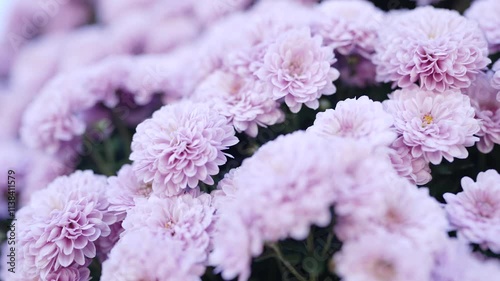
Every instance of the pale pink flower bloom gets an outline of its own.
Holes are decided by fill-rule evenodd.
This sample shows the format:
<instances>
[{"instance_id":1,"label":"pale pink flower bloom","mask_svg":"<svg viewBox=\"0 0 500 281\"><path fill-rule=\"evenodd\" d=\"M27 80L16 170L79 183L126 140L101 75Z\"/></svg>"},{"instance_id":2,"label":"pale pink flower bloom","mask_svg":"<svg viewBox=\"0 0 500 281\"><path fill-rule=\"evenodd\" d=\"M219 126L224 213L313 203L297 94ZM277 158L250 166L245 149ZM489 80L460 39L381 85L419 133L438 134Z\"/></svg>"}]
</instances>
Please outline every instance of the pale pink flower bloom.
<instances>
[{"instance_id":1,"label":"pale pink flower bloom","mask_svg":"<svg viewBox=\"0 0 500 281\"><path fill-rule=\"evenodd\" d=\"M495 0L483 0L479 1L473 1L471 5L464 13L465 17L466 17L475 21L479 24L479 26L484 33L488 42L491 53L496 53L494 52L500 51L500 17L497 16L500 14L500 2Z\"/></svg>"}]
</instances>

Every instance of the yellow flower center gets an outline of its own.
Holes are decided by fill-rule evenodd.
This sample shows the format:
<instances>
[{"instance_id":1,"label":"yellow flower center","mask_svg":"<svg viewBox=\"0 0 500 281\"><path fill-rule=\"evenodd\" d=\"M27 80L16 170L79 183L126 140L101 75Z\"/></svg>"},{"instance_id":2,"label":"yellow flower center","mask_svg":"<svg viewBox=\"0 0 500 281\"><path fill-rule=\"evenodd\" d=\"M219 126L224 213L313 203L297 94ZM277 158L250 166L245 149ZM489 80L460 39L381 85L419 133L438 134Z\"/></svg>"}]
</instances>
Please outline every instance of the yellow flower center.
<instances>
[{"instance_id":1,"label":"yellow flower center","mask_svg":"<svg viewBox=\"0 0 500 281\"><path fill-rule=\"evenodd\" d=\"M432 124L433 120L433 117L429 114L427 114L423 116L422 121L422 127L425 127L431 124Z\"/></svg>"}]
</instances>

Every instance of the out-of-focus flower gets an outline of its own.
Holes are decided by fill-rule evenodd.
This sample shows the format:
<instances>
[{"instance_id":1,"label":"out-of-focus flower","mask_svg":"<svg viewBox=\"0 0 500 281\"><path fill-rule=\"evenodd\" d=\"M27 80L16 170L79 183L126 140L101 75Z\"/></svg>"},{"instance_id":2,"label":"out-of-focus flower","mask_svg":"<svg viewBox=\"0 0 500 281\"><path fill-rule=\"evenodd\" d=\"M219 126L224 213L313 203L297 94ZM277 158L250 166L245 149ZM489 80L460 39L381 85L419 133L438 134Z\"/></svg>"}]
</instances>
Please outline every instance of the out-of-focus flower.
<instances>
[{"instance_id":1,"label":"out-of-focus flower","mask_svg":"<svg viewBox=\"0 0 500 281\"><path fill-rule=\"evenodd\" d=\"M341 251L337 253L334 257L336 271L344 281L359 281L363 280L378 281L416 281L429 280L430 273L432 268L432 256L427 252L413 246L407 239L393 235L385 234L365 234L359 240L351 241L344 243Z\"/></svg>"},{"instance_id":2,"label":"out-of-focus flower","mask_svg":"<svg viewBox=\"0 0 500 281\"><path fill-rule=\"evenodd\" d=\"M363 0L337 0L335 1L323 1L317 8L321 16L318 16L317 22L313 23L313 33L323 37L324 44L333 47L335 51L345 56L347 55L358 54L369 59L374 52L374 47L377 36L377 30L383 18L384 13L370 2Z\"/></svg>"},{"instance_id":3,"label":"out-of-focus flower","mask_svg":"<svg viewBox=\"0 0 500 281\"><path fill-rule=\"evenodd\" d=\"M393 124L393 119L391 115L384 110L381 103L372 101L366 96L362 96L357 99L349 99L338 102L335 109L329 109L324 112L317 113L315 123L307 130L313 133L326 137L338 137L352 139L364 140L368 143L378 146L387 146L393 142L397 136L392 128Z\"/></svg>"},{"instance_id":4,"label":"out-of-focus flower","mask_svg":"<svg viewBox=\"0 0 500 281\"><path fill-rule=\"evenodd\" d=\"M461 182L463 191L457 194L445 193L444 198L448 204L445 207L450 223L458 231L458 237L463 238L472 243L476 243L497 253L500 253L500 176L496 170L489 170L484 172L479 173L475 183L470 177L464 177Z\"/></svg>"},{"instance_id":5,"label":"out-of-focus flower","mask_svg":"<svg viewBox=\"0 0 500 281\"><path fill-rule=\"evenodd\" d=\"M496 98L499 103L500 101L500 60L499 60L493 65L492 69L494 72L494 74L491 81L491 84L494 89L498 90L498 92Z\"/></svg>"},{"instance_id":6,"label":"out-of-focus flower","mask_svg":"<svg viewBox=\"0 0 500 281\"><path fill-rule=\"evenodd\" d=\"M69 176L60 177L54 181L44 190L39 191L32 199L29 205L21 209L17 214L19 224L17 228L20 268L26 277L44 279L52 272L57 272L62 268L73 267L84 267L101 251L95 247L98 239L111 235L111 225L115 223L117 218L113 212L108 211L109 204L105 196L106 178L102 176L96 176L90 171L78 171Z\"/></svg>"},{"instance_id":7,"label":"out-of-focus flower","mask_svg":"<svg viewBox=\"0 0 500 281\"><path fill-rule=\"evenodd\" d=\"M326 47L322 46L322 38L319 36L311 36L311 31L307 28L301 28L288 31L279 36L273 44L269 46L265 53L263 65L256 73L261 80L269 84L274 100L283 99L292 112L298 112L303 104L311 108L315 109L319 107L319 98L323 95L331 95L337 90L332 81L338 80L339 72L330 66L336 61L331 47Z\"/></svg>"},{"instance_id":8,"label":"out-of-focus flower","mask_svg":"<svg viewBox=\"0 0 500 281\"><path fill-rule=\"evenodd\" d=\"M124 235L139 229L147 229L152 232L167 238L182 241L187 248L191 247L198 250L201 257L206 257L209 249L210 241L210 233L213 221L213 215L215 211L211 204L211 196L208 194L199 194L199 191L191 191L191 192L179 195L175 197L163 198L152 196L148 198L137 199L136 206L131 209L127 212L127 216L122 225L125 230Z\"/></svg>"},{"instance_id":9,"label":"out-of-focus flower","mask_svg":"<svg viewBox=\"0 0 500 281\"><path fill-rule=\"evenodd\" d=\"M393 115L395 128L404 144L410 147L412 156L416 158L423 156L425 160L434 164L440 164L443 157L451 163L454 158L465 159L468 155L466 148L474 145L478 138L474 136L480 129L479 121L474 118L474 109L471 105L469 97L457 91L449 90L439 94L413 87L408 89L398 90L390 95L390 99L384 102L387 111Z\"/></svg>"},{"instance_id":10,"label":"out-of-focus flower","mask_svg":"<svg viewBox=\"0 0 500 281\"><path fill-rule=\"evenodd\" d=\"M431 172L429 165L429 162L425 160L423 156L418 157L416 158L412 156L411 151L409 147L405 145L402 138L398 138L396 141L391 144L391 149L389 152L389 156L393 166L400 176L407 178L410 182L414 184L421 185L428 183L432 179Z\"/></svg>"},{"instance_id":11,"label":"out-of-focus flower","mask_svg":"<svg viewBox=\"0 0 500 281\"><path fill-rule=\"evenodd\" d=\"M463 17L455 11L434 8L429 6L409 11L398 11L388 15L388 19L382 26L379 32L379 40L376 46L376 54L373 59L377 67L377 81L392 82L402 88L406 88L417 82L422 89L442 92L449 89L461 89L469 87L479 71L483 69L491 62L488 56L487 42L476 23Z\"/></svg>"},{"instance_id":12,"label":"out-of-focus flower","mask_svg":"<svg viewBox=\"0 0 500 281\"><path fill-rule=\"evenodd\" d=\"M165 239L152 233L146 229L142 229L126 234L111 251L109 259L104 262L101 279L112 281L158 280L173 281L183 280L188 281L199 281L204 269L196 253L193 249L186 249L181 242L173 239ZM137 247L141 247L139 251Z\"/></svg>"},{"instance_id":13,"label":"out-of-focus flower","mask_svg":"<svg viewBox=\"0 0 500 281\"><path fill-rule=\"evenodd\" d=\"M138 179L147 184L152 184L153 191L158 194L170 196L176 195L188 187L195 188L200 180L207 184L214 184L211 176L219 172L218 166L226 162L226 154L221 152L238 142L234 130L225 117L204 104L187 101L165 106L154 113L152 118L146 120L138 126L132 142L132 153L129 158L134 161L133 168Z\"/></svg>"},{"instance_id":14,"label":"out-of-focus flower","mask_svg":"<svg viewBox=\"0 0 500 281\"><path fill-rule=\"evenodd\" d=\"M491 80L493 76L493 72L489 72L485 73L481 73L469 88L464 91L471 98L471 103L475 110L475 116L480 122L480 131L476 134L481 138L477 144L478 149L483 153L488 153L492 151L495 144L500 144L500 101L497 100L497 95L498 91L491 86Z\"/></svg>"},{"instance_id":15,"label":"out-of-focus flower","mask_svg":"<svg viewBox=\"0 0 500 281\"><path fill-rule=\"evenodd\" d=\"M484 33L489 44L490 51L493 53L499 51L500 51L500 19L497 14L500 14L500 2L493 0L483 0L479 1L473 1L471 5L464 13L465 17L466 17L475 21L479 24L479 26Z\"/></svg>"},{"instance_id":16,"label":"out-of-focus flower","mask_svg":"<svg viewBox=\"0 0 500 281\"><path fill-rule=\"evenodd\" d=\"M376 66L372 62L372 61L361 56L356 54L352 55L344 56L339 56L337 63L333 65L339 70L340 74L340 80L347 85L362 88L372 85L376 84L375 78L376 76Z\"/></svg>"},{"instance_id":17,"label":"out-of-focus flower","mask_svg":"<svg viewBox=\"0 0 500 281\"><path fill-rule=\"evenodd\" d=\"M258 126L264 127L275 124L284 120L284 115L279 107L279 103L273 100L271 96L267 95L264 84L252 77L246 78L226 72L218 71L209 76L199 85L191 99L202 102L208 103L222 115L226 116L238 132L244 132L253 137L257 136L258 130Z\"/></svg>"}]
</instances>

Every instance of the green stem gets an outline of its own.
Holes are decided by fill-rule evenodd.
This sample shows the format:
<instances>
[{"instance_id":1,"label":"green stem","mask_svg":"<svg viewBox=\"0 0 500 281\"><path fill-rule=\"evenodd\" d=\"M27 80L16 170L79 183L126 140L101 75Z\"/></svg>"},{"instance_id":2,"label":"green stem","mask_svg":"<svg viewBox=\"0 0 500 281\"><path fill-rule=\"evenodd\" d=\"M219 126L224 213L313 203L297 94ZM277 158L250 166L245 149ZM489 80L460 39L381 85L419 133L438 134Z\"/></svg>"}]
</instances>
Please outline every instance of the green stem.
<instances>
[{"instance_id":1,"label":"green stem","mask_svg":"<svg viewBox=\"0 0 500 281\"><path fill-rule=\"evenodd\" d=\"M333 232L329 232L328 236L327 237L327 241L322 251L321 255L324 259L330 247L333 240Z\"/></svg>"},{"instance_id":2,"label":"green stem","mask_svg":"<svg viewBox=\"0 0 500 281\"><path fill-rule=\"evenodd\" d=\"M125 154L128 158L131 153L131 144L132 138L125 123L123 121L116 113L114 110L111 110L112 117L113 121L113 123L118 131L119 134L123 142L124 142Z\"/></svg>"},{"instance_id":3,"label":"green stem","mask_svg":"<svg viewBox=\"0 0 500 281\"><path fill-rule=\"evenodd\" d=\"M93 161L96 165L100 173L101 173L104 175L109 176L113 175L113 173L106 162L100 154L96 149L92 149L90 153L90 156Z\"/></svg>"},{"instance_id":4,"label":"green stem","mask_svg":"<svg viewBox=\"0 0 500 281\"><path fill-rule=\"evenodd\" d=\"M277 259L300 281L308 281L285 259L278 245L276 244L270 244L269 246L276 254Z\"/></svg>"}]
</instances>

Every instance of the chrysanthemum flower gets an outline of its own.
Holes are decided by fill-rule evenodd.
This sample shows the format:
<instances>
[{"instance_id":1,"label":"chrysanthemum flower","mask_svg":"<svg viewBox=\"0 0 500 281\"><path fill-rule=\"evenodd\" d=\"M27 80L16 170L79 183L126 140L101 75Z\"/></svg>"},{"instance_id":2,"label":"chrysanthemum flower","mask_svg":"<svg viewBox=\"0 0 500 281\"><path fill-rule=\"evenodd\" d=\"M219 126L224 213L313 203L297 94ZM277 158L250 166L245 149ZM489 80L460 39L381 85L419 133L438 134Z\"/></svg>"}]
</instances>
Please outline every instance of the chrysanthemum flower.
<instances>
[{"instance_id":1,"label":"chrysanthemum flower","mask_svg":"<svg viewBox=\"0 0 500 281\"><path fill-rule=\"evenodd\" d=\"M370 58L374 51L374 47L377 36L377 30L383 18L383 12L368 1L362 0L338 0L336 1L324 1L317 7L320 14L316 23L313 24L313 33L322 36L325 45L332 46L335 51L343 55L359 54L366 58Z\"/></svg>"},{"instance_id":2,"label":"chrysanthemum flower","mask_svg":"<svg viewBox=\"0 0 500 281\"><path fill-rule=\"evenodd\" d=\"M335 267L336 271L344 281L350 281L385 281L389 280L394 281L416 281L429 280L430 273L432 268L432 257L429 253L414 247L409 241L404 238L393 235L383 234L364 234L359 240L351 241L344 244L341 250L334 257Z\"/></svg>"},{"instance_id":3,"label":"chrysanthemum flower","mask_svg":"<svg viewBox=\"0 0 500 281\"><path fill-rule=\"evenodd\" d=\"M448 224L445 214L440 205L435 199L430 196L427 189L418 188L402 178L393 178L385 181L386 185L377 191L382 195L367 200L364 205L359 205L358 209L349 214L339 217L335 230L340 239L345 241L357 239L367 233L388 233L407 238L415 246L430 252L436 249L447 237ZM356 215L359 213L364 215L362 216Z\"/></svg>"},{"instance_id":4,"label":"chrysanthemum flower","mask_svg":"<svg viewBox=\"0 0 500 281\"><path fill-rule=\"evenodd\" d=\"M476 80L465 92L471 98L471 103L475 110L475 116L480 122L480 131L476 134L481 138L477 144L478 149L483 153L488 153L492 151L495 144L500 144L500 101L497 100L497 95L498 91L491 86L491 81L493 74L492 72L481 73Z\"/></svg>"},{"instance_id":5,"label":"chrysanthemum flower","mask_svg":"<svg viewBox=\"0 0 500 281\"><path fill-rule=\"evenodd\" d=\"M376 84L376 67L369 58L367 59L359 55L355 54L354 55L342 56L338 56L338 62L334 66L339 70L340 74L340 80L347 85L356 87L360 88L364 88L368 86Z\"/></svg>"},{"instance_id":6,"label":"chrysanthemum flower","mask_svg":"<svg viewBox=\"0 0 500 281\"><path fill-rule=\"evenodd\" d=\"M376 47L376 54L373 59L377 67L377 81L391 82L404 89L415 83L419 84L422 89L431 90L442 92L448 89L460 89L469 87L478 72L489 64L487 42L476 23L461 16L455 11L434 8L429 6L409 11L395 12L388 16L388 20L379 31L379 41Z\"/></svg>"},{"instance_id":7,"label":"chrysanthemum flower","mask_svg":"<svg viewBox=\"0 0 500 281\"><path fill-rule=\"evenodd\" d=\"M425 160L434 164L439 164L443 157L450 162L455 158L464 159L469 155L466 148L474 145L478 138L474 136L480 129L478 120L474 119L474 110L470 103L470 99L466 96L457 91L448 90L440 94L415 88L396 91L390 95L390 99L384 102L387 111L393 115L395 128L405 145L411 148L411 153L414 158L423 156Z\"/></svg>"},{"instance_id":8,"label":"chrysanthemum flower","mask_svg":"<svg viewBox=\"0 0 500 281\"><path fill-rule=\"evenodd\" d=\"M492 53L500 51L500 17L497 16L500 14L500 2L495 0L483 0L472 2L471 6L464 12L464 16L475 21L479 24L479 26L484 33L489 44L489 47Z\"/></svg>"},{"instance_id":9,"label":"chrysanthemum flower","mask_svg":"<svg viewBox=\"0 0 500 281\"><path fill-rule=\"evenodd\" d=\"M412 156L411 151L409 147L405 145L402 138L398 138L390 147L389 156L394 168L400 176L407 178L410 182L414 184L421 185L428 183L432 179L431 172L429 165L429 162L425 160L423 156L416 158Z\"/></svg>"},{"instance_id":10,"label":"chrysanthemum flower","mask_svg":"<svg viewBox=\"0 0 500 281\"><path fill-rule=\"evenodd\" d=\"M448 193L443 196L447 203L445 207L447 212L449 221L458 232L458 236L495 252L500 253L500 176L498 172L494 170L487 170L489 171L479 173L475 183L470 177L464 177L461 182L463 191L457 194Z\"/></svg>"},{"instance_id":11,"label":"chrysanthemum flower","mask_svg":"<svg viewBox=\"0 0 500 281\"><path fill-rule=\"evenodd\" d=\"M303 104L311 108L315 109L319 107L319 103L318 99L323 95L330 95L336 92L336 87L332 84L339 76L339 71L331 67L335 60L332 48L322 46L322 38L319 36L311 36L311 31L307 28L294 29L284 33L277 38L275 43L269 46L265 54L263 65L256 73L261 80L269 84L272 90L272 94L275 100L283 99L292 112L298 112Z\"/></svg>"},{"instance_id":12,"label":"chrysanthemum flower","mask_svg":"<svg viewBox=\"0 0 500 281\"><path fill-rule=\"evenodd\" d=\"M211 176L219 172L218 166L226 162L226 155L222 151L238 142L234 130L225 117L217 112L210 109L208 105L186 101L165 106L154 113L152 118L146 120L138 125L132 143L132 154L130 155L137 178L147 184L152 184L153 191L158 194L170 196L178 194L184 189L196 187L199 181L209 184L214 184Z\"/></svg>"},{"instance_id":13,"label":"chrysanthemum flower","mask_svg":"<svg viewBox=\"0 0 500 281\"><path fill-rule=\"evenodd\" d=\"M111 234L110 227L117 219L113 212L108 211L109 204L105 196L106 178L102 176L96 176L90 171L78 171L69 176L60 177L54 181L45 189L32 196L30 204L19 211L17 215L19 226L17 233L20 252L22 262L20 268L31 278L39 278L44 279L49 273L58 271L62 268L86 265L101 250L95 247L98 240Z\"/></svg>"},{"instance_id":14,"label":"chrysanthemum flower","mask_svg":"<svg viewBox=\"0 0 500 281\"><path fill-rule=\"evenodd\" d=\"M154 280L177 281L181 280L186 281L200 281L203 273L204 269L196 253L184 247L182 243L176 240L170 239L165 239L154 234L145 229L130 232L122 238L112 250L108 260L103 263L102 280L119 281Z\"/></svg>"},{"instance_id":15,"label":"chrysanthemum flower","mask_svg":"<svg viewBox=\"0 0 500 281\"><path fill-rule=\"evenodd\" d=\"M137 199L136 206L129 210L125 219L122 225L125 230L124 235L139 229L147 229L152 232L167 238L182 241L188 247L192 247L200 252L200 257L206 257L209 249L210 241L210 233L213 221L213 215L215 211L211 204L211 196L208 194L199 194L199 190L189 192L175 197L161 198L156 196L152 196L148 198Z\"/></svg>"},{"instance_id":16,"label":"chrysanthemum flower","mask_svg":"<svg viewBox=\"0 0 500 281\"><path fill-rule=\"evenodd\" d=\"M491 80L491 86L498 91L496 98L499 103L500 101L500 60L499 60L493 65L492 69L494 72L494 74Z\"/></svg>"},{"instance_id":17,"label":"chrysanthemum flower","mask_svg":"<svg viewBox=\"0 0 500 281\"><path fill-rule=\"evenodd\" d=\"M393 124L393 117L384 110L381 102L374 102L366 96L362 96L357 99L349 99L338 102L335 109L329 109L324 112L317 113L315 123L307 130L313 133L327 137L338 137L352 139L361 139L365 140L369 143L375 145L387 146L393 142L397 136L392 128Z\"/></svg>"},{"instance_id":18,"label":"chrysanthemum flower","mask_svg":"<svg viewBox=\"0 0 500 281\"><path fill-rule=\"evenodd\" d=\"M258 126L264 127L275 124L284 120L284 113L280 110L279 105L271 96L266 93L264 84L252 77L244 77L227 72L217 71L208 77L199 85L191 99L209 104L221 114L227 117L238 132L245 132L252 137L256 137L258 132Z\"/></svg>"},{"instance_id":19,"label":"chrysanthemum flower","mask_svg":"<svg viewBox=\"0 0 500 281\"><path fill-rule=\"evenodd\" d=\"M110 205L108 210L116 212L117 216L119 216L121 220L124 219L128 210L135 206L135 201L139 198L146 198L150 196L152 192L151 184L146 184L137 179L131 165L126 164L118 172L117 176L108 177L108 187L106 191Z\"/></svg>"}]
</instances>

